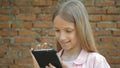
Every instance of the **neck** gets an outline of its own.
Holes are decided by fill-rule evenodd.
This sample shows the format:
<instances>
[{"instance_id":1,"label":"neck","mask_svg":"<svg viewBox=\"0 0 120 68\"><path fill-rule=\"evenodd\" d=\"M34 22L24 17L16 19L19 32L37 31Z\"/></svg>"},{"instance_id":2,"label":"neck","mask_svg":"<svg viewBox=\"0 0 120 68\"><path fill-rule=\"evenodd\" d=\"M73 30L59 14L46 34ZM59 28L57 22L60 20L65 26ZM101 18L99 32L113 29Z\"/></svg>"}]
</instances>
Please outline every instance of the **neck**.
<instances>
[{"instance_id":1,"label":"neck","mask_svg":"<svg viewBox=\"0 0 120 68\"><path fill-rule=\"evenodd\" d=\"M65 61L68 61L73 60L77 58L81 51L81 48L77 48L79 47L68 50L64 50L63 54L61 58Z\"/></svg>"}]
</instances>

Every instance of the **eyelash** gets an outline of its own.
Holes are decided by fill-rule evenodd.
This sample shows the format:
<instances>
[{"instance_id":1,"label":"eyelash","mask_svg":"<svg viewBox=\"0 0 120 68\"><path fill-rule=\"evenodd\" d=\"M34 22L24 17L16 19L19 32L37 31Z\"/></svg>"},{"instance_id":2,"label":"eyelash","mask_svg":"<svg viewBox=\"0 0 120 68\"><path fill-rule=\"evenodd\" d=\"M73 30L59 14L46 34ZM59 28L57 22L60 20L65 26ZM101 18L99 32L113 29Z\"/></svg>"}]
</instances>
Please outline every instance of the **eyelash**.
<instances>
[{"instance_id":1,"label":"eyelash","mask_svg":"<svg viewBox=\"0 0 120 68\"><path fill-rule=\"evenodd\" d=\"M72 30L66 30L67 34L68 33L72 32ZM60 30L55 30L56 32L60 32Z\"/></svg>"},{"instance_id":2,"label":"eyelash","mask_svg":"<svg viewBox=\"0 0 120 68\"><path fill-rule=\"evenodd\" d=\"M60 32L60 30L55 30L55 32Z\"/></svg>"}]
</instances>

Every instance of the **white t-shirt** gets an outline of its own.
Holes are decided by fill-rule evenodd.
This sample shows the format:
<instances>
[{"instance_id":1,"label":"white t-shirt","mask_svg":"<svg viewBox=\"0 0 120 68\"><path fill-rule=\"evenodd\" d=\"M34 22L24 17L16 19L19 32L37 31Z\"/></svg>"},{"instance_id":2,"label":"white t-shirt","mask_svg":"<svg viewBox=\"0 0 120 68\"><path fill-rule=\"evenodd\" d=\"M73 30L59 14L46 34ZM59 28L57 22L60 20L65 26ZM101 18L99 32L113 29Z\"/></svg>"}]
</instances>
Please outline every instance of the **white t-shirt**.
<instances>
[{"instance_id":1,"label":"white t-shirt","mask_svg":"<svg viewBox=\"0 0 120 68\"><path fill-rule=\"evenodd\" d=\"M72 61L64 61L65 64L70 68L71 68L74 61L75 60L70 60Z\"/></svg>"}]
</instances>

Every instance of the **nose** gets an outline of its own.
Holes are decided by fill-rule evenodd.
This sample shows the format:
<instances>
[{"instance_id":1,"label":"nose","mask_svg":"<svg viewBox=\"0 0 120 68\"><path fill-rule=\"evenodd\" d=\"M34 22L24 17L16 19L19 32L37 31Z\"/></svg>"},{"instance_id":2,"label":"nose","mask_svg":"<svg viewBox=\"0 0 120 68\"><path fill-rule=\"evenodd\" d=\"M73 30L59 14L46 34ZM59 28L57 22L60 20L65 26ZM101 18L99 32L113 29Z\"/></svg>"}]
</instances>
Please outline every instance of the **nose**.
<instances>
[{"instance_id":1,"label":"nose","mask_svg":"<svg viewBox=\"0 0 120 68\"><path fill-rule=\"evenodd\" d=\"M64 41L66 38L66 34L62 32L61 34L60 32L59 39L59 40Z\"/></svg>"}]
</instances>

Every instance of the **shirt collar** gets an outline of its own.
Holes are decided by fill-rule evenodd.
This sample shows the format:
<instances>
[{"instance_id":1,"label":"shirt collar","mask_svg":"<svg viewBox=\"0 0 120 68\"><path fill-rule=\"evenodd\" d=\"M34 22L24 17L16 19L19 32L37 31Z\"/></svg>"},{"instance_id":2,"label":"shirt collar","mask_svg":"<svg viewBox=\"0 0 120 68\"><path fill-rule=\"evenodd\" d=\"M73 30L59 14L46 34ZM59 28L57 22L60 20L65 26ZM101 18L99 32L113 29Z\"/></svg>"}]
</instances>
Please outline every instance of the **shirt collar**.
<instances>
[{"instance_id":1,"label":"shirt collar","mask_svg":"<svg viewBox=\"0 0 120 68\"><path fill-rule=\"evenodd\" d=\"M82 64L86 62L88 57L88 55L89 53L83 49L82 49L78 57L77 58L74 62L76 64ZM58 55L60 58L64 50L63 49L59 51L61 52L58 53Z\"/></svg>"},{"instance_id":2,"label":"shirt collar","mask_svg":"<svg viewBox=\"0 0 120 68\"><path fill-rule=\"evenodd\" d=\"M88 54L90 54L86 51L82 49L79 55L75 61L73 62L76 64L82 64L86 62L88 57Z\"/></svg>"}]
</instances>

